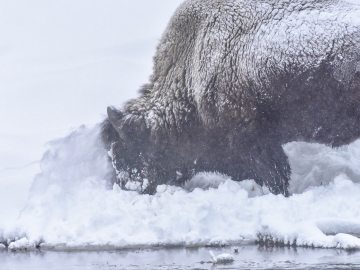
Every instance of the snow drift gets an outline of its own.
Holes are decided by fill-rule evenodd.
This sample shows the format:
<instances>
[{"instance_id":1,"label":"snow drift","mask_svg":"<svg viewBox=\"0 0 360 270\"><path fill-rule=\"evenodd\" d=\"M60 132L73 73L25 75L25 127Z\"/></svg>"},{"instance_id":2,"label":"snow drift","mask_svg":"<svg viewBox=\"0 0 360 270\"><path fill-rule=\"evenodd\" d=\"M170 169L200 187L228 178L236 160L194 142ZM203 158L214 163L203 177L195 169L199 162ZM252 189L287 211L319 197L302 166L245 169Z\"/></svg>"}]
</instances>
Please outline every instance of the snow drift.
<instances>
[{"instance_id":1,"label":"snow drift","mask_svg":"<svg viewBox=\"0 0 360 270\"><path fill-rule=\"evenodd\" d=\"M290 188L293 195L287 198L270 194L268 190L257 185L251 180L240 182L233 181L226 176L215 173L200 173L189 181L184 188L168 186L159 186L155 196L143 195L130 191L123 191L116 184L109 187L112 169L108 161L108 155L101 145L99 137L100 127L90 128L82 127L67 137L52 142L41 163L41 172L35 179L31 189L26 207L22 210L16 222L1 226L0 231L0 242L11 249L30 249L38 247L56 249L104 249L146 246L191 246L222 245L246 242L258 242L262 244L274 244L349 249L360 248L360 196L360 141L339 149L332 149L322 145L301 143L291 143L284 146L285 150L289 156L293 171Z\"/></svg>"}]
</instances>

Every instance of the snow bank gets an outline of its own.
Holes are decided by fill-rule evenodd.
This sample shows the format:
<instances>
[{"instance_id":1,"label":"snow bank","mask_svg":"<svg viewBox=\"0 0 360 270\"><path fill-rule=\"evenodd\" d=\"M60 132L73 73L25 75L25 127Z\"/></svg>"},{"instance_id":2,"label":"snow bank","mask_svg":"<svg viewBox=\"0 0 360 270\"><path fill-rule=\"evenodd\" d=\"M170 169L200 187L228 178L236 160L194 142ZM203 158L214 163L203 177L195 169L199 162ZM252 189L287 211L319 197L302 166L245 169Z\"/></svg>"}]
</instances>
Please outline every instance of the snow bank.
<instances>
[{"instance_id":1,"label":"snow bank","mask_svg":"<svg viewBox=\"0 0 360 270\"><path fill-rule=\"evenodd\" d=\"M292 179L290 183L290 189L291 193L301 193L310 188L316 186L327 185L334 180L335 177L340 174L346 174L353 182L360 183L360 140L359 140L349 145L341 147L335 150L324 145L312 143L312 144L302 142L290 143L284 146L284 149L289 158L292 171Z\"/></svg>"},{"instance_id":2,"label":"snow bank","mask_svg":"<svg viewBox=\"0 0 360 270\"><path fill-rule=\"evenodd\" d=\"M7 226L0 227L0 241L11 249L29 249L37 247L61 249L97 249L148 246L196 246L240 243L244 241L277 244L334 248L360 248L360 239L356 237L360 232L360 183L359 185L360 141L347 147L335 150L323 146L298 143L289 144L285 146L294 170L291 186L292 190L297 193L288 198L271 194L264 188L259 187L251 180L235 182L223 175L212 173L203 173L196 176L186 185L186 189L168 186L159 186L157 194L150 196L122 190L116 185L109 189L108 183L111 176L111 170L106 153L99 142L99 127L91 129L83 127L65 138L52 142L41 163L41 173L36 177L30 193L27 205L15 222Z\"/></svg>"}]
</instances>

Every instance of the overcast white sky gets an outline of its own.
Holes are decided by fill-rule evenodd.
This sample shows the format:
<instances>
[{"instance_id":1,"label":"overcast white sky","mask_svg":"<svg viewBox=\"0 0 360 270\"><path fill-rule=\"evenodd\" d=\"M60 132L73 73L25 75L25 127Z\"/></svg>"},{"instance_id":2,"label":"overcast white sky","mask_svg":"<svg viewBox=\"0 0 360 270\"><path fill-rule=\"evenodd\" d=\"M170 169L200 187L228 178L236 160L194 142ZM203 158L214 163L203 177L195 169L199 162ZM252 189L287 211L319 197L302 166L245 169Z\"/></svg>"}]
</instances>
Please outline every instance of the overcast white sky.
<instances>
[{"instance_id":1,"label":"overcast white sky","mask_svg":"<svg viewBox=\"0 0 360 270\"><path fill-rule=\"evenodd\" d=\"M135 96L140 85L146 82L151 72L153 54L157 43L169 19L181 0L34 0L0 0L0 171L5 168L20 166L40 157L43 150L43 144L47 141L66 134L70 130L82 124L92 124L98 122L104 117L107 104L119 105L131 97Z\"/></svg>"}]
</instances>

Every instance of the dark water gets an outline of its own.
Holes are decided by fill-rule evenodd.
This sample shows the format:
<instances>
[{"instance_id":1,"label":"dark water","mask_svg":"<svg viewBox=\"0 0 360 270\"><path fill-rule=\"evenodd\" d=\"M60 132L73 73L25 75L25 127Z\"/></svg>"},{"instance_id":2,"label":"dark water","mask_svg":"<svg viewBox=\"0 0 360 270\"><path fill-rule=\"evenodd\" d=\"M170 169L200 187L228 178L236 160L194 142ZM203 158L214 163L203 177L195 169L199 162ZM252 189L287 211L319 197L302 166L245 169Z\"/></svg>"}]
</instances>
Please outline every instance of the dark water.
<instances>
[{"instance_id":1,"label":"dark water","mask_svg":"<svg viewBox=\"0 0 360 270\"><path fill-rule=\"evenodd\" d=\"M93 251L81 252L56 252L52 251L24 252L12 252L6 251L0 252L0 269L5 270L9 269L14 270L22 269L31 270L63 270L67 269L72 270L108 270L127 269L131 270L154 269L158 270L173 269L276 269L360 269L360 252L329 249L277 248L263 248L255 246L240 246L236 255L233 251L235 247L220 248L172 249L135 250L127 251L107 251L97 252ZM225 265L215 265L209 262L210 258L209 252L211 249L215 254L226 253L232 253L235 259L234 263Z\"/></svg>"}]
</instances>

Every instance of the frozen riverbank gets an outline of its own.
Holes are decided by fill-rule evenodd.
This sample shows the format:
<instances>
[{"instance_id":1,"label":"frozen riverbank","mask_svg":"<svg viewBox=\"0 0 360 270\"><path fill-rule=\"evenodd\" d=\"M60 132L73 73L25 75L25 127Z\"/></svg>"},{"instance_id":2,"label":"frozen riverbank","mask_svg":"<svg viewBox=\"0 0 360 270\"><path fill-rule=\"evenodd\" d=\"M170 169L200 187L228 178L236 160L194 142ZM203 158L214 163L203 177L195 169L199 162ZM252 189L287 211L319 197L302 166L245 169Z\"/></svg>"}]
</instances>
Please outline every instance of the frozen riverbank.
<instances>
[{"instance_id":1,"label":"frozen riverbank","mask_svg":"<svg viewBox=\"0 0 360 270\"><path fill-rule=\"evenodd\" d=\"M360 145L359 141L340 149L331 149L324 146L297 143L285 146L293 167L293 176L291 184L292 196L288 198L271 194L264 188L259 187L252 181L235 182L223 175L206 173L197 175L186 185L186 189L168 186L159 186L157 194L150 196L122 190L116 185L111 188L107 185L111 168L107 160L107 154L99 142L99 128L90 129L83 127L65 138L54 141L41 162L41 173L35 178L25 207L15 221L6 223L6 219L0 220L0 240L12 250L43 248L79 249L108 248L126 248L140 246L177 246L196 247L210 245L227 245L242 242L264 242L281 245L349 249L360 249L360 243L360 191L359 177Z\"/></svg>"}]
</instances>

